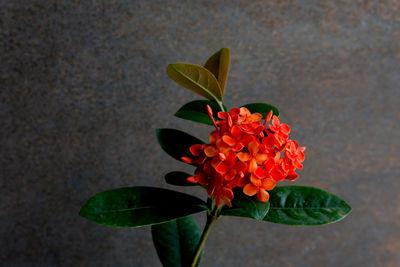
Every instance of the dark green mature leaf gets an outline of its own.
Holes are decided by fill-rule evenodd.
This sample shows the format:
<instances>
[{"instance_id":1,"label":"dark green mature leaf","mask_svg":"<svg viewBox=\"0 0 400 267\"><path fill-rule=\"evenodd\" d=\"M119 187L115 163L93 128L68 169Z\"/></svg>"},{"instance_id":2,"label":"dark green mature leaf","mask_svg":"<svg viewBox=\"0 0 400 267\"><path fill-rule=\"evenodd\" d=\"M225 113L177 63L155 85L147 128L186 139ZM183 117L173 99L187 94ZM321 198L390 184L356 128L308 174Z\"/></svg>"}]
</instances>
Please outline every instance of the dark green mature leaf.
<instances>
[{"instance_id":1,"label":"dark green mature leaf","mask_svg":"<svg viewBox=\"0 0 400 267\"><path fill-rule=\"evenodd\" d=\"M344 218L351 211L351 207L344 201L338 197L323 190L311 187L303 186L279 186L269 192L270 196L270 209L263 221L267 221L281 224L294 225L322 225L336 222Z\"/></svg>"},{"instance_id":2,"label":"dark green mature leaf","mask_svg":"<svg viewBox=\"0 0 400 267\"><path fill-rule=\"evenodd\" d=\"M210 105L213 111L213 115L216 121L218 120L218 119L217 115L220 110L221 112L219 105L216 103L211 101L205 100L195 100L184 105L174 114L176 117L202 123L210 125L214 125L213 124L210 118L207 114L206 105ZM224 106L224 107L226 111L226 107Z\"/></svg>"},{"instance_id":3,"label":"dark green mature leaf","mask_svg":"<svg viewBox=\"0 0 400 267\"><path fill-rule=\"evenodd\" d=\"M271 105L262 103L252 103L242 106L245 107L252 113L259 113L264 117L268 114L271 109L273 111L273 115L279 116L279 112L277 108Z\"/></svg>"},{"instance_id":4,"label":"dark green mature leaf","mask_svg":"<svg viewBox=\"0 0 400 267\"><path fill-rule=\"evenodd\" d=\"M196 213L204 211L208 209L205 202L196 197L175 191L160 188L148 187L129 187L110 190L99 193L90 198L83 206L80 211L79 215L99 224L114 227L136 227L156 224L187 216Z\"/></svg>"},{"instance_id":5,"label":"dark green mature leaf","mask_svg":"<svg viewBox=\"0 0 400 267\"><path fill-rule=\"evenodd\" d=\"M204 144L204 142L184 132L174 129L165 128L156 129L157 138L160 145L164 151L174 158L180 161L183 156L192 158L193 157L189 149L192 145L197 144Z\"/></svg>"},{"instance_id":6,"label":"dark green mature leaf","mask_svg":"<svg viewBox=\"0 0 400 267\"><path fill-rule=\"evenodd\" d=\"M221 211L221 214L227 216L233 216L246 217L253 218L259 220L263 220L267 213L270 207L270 203L268 202L264 203L259 201L256 196L252 197L247 196L238 190L235 190L234 194L234 198L231 202L233 207L224 206Z\"/></svg>"},{"instance_id":7,"label":"dark green mature leaf","mask_svg":"<svg viewBox=\"0 0 400 267\"><path fill-rule=\"evenodd\" d=\"M160 260L164 267L183 267L190 266L194 257L202 232L195 221L189 216L161 224L151 226L153 242ZM201 254L200 256L196 266L200 263Z\"/></svg>"},{"instance_id":8,"label":"dark green mature leaf","mask_svg":"<svg viewBox=\"0 0 400 267\"><path fill-rule=\"evenodd\" d=\"M194 176L183 172L178 171L174 171L165 175L165 179L168 184L179 186L197 186L200 184L196 183L193 183L186 180L187 177Z\"/></svg>"},{"instance_id":9,"label":"dark green mature leaf","mask_svg":"<svg viewBox=\"0 0 400 267\"><path fill-rule=\"evenodd\" d=\"M203 67L198 65L182 63L175 63L167 65L167 73L170 78L180 85L202 96L211 100L222 101L222 91L218 82L214 75L210 71Z\"/></svg>"},{"instance_id":10,"label":"dark green mature leaf","mask_svg":"<svg viewBox=\"0 0 400 267\"><path fill-rule=\"evenodd\" d=\"M230 50L227 48L222 48L209 58L205 64L204 67L208 69L216 77L220 85L222 92L222 97L224 94L224 92L226 84L228 73L230 62Z\"/></svg>"}]
</instances>

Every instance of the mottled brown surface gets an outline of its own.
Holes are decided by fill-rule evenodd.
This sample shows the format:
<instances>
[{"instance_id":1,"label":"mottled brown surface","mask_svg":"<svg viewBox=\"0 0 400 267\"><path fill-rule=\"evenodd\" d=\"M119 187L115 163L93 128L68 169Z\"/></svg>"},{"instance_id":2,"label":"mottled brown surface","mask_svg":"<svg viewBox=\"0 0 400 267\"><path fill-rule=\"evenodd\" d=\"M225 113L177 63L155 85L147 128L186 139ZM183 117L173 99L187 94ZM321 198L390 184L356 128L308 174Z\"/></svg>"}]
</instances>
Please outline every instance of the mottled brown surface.
<instances>
[{"instance_id":1,"label":"mottled brown surface","mask_svg":"<svg viewBox=\"0 0 400 267\"><path fill-rule=\"evenodd\" d=\"M6 266L159 266L148 228L128 229L112 229L93 224L77 215L80 207L89 196L102 190L131 185L147 185L169 187L162 181L166 171L191 169L163 153L155 141L155 127L176 127L205 139L210 128L175 118L171 115L183 104L197 97L170 81L165 72L166 63L181 61L202 64L211 53L224 46L231 48L231 66L226 93L226 105L231 107L252 102L266 102L276 105L281 110L281 120L292 126L294 138L307 147L305 167L296 183L321 187L342 197L353 207L353 212L342 222L328 226L309 228L282 226L238 218L224 218L216 224L208 240L202 263L206 266L400 266L400 126L400 1L217 1L116 1L0 1L0 57L1 61L0 110L1 131L0 140L0 263ZM205 196L195 189L189 189L194 194ZM203 216L195 216L202 223Z\"/></svg>"}]
</instances>

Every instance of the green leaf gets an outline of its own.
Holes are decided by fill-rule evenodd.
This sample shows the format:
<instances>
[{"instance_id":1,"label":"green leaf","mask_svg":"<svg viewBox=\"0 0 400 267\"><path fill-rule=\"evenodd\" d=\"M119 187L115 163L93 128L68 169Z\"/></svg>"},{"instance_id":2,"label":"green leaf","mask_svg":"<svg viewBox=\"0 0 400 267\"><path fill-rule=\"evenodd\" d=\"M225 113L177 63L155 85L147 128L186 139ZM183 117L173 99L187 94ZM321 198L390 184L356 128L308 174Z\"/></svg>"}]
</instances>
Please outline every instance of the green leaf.
<instances>
[{"instance_id":1,"label":"green leaf","mask_svg":"<svg viewBox=\"0 0 400 267\"><path fill-rule=\"evenodd\" d=\"M260 202L256 196L250 197L246 195L240 190L234 190L234 198L231 202L233 207L223 206L220 214L227 216L233 216L246 217L253 218L257 220L263 220L267 213L270 207L270 202Z\"/></svg>"},{"instance_id":2,"label":"green leaf","mask_svg":"<svg viewBox=\"0 0 400 267\"><path fill-rule=\"evenodd\" d=\"M303 186L279 186L269 192L270 196L269 201L271 205L268 213L264 219L266 221L282 224L293 225L322 225L336 222L347 216L351 212L351 207L344 201L338 197L323 190L311 187Z\"/></svg>"},{"instance_id":3,"label":"green leaf","mask_svg":"<svg viewBox=\"0 0 400 267\"><path fill-rule=\"evenodd\" d=\"M196 197L175 191L160 188L148 187L130 187L110 190L99 193L90 198L83 206L80 211L79 215L89 220L102 225L113 227L138 227L166 222L174 219L184 217L196 213L204 211L208 209L205 202Z\"/></svg>"},{"instance_id":4,"label":"green leaf","mask_svg":"<svg viewBox=\"0 0 400 267\"><path fill-rule=\"evenodd\" d=\"M204 144L204 142L184 132L174 129L165 128L156 129L157 138L159 143L163 150L167 153L172 157L180 161L181 161L181 157L188 157L193 158L192 154L191 154L189 149L192 145L197 144Z\"/></svg>"},{"instance_id":5,"label":"green leaf","mask_svg":"<svg viewBox=\"0 0 400 267\"><path fill-rule=\"evenodd\" d=\"M164 267L183 267L190 266L195 254L197 246L200 240L202 232L195 221L189 216L161 224L151 226L153 242L160 260ZM196 266L200 263L201 254L200 256Z\"/></svg>"},{"instance_id":6,"label":"green leaf","mask_svg":"<svg viewBox=\"0 0 400 267\"><path fill-rule=\"evenodd\" d=\"M202 96L211 100L222 101L222 91L218 82L214 75L210 71L203 67L198 65L182 63L174 63L167 66L167 73L170 78L180 85Z\"/></svg>"},{"instance_id":7,"label":"green leaf","mask_svg":"<svg viewBox=\"0 0 400 267\"><path fill-rule=\"evenodd\" d=\"M251 103L243 106L244 107L246 107L252 113L259 113L264 117L268 114L270 110L273 110L273 115L279 116L279 112L277 108L271 105L262 103Z\"/></svg>"},{"instance_id":8,"label":"green leaf","mask_svg":"<svg viewBox=\"0 0 400 267\"><path fill-rule=\"evenodd\" d=\"M186 180L187 177L194 176L184 172L176 171L172 172L171 172L165 175L165 179L168 184L179 186L197 186L200 184L196 183L193 183Z\"/></svg>"},{"instance_id":9,"label":"green leaf","mask_svg":"<svg viewBox=\"0 0 400 267\"><path fill-rule=\"evenodd\" d=\"M204 124L213 125L213 124L210 118L207 114L206 105L209 104L213 111L213 115L216 121L218 120L217 114L221 110L217 103L211 101L205 100L197 100L184 104L174 115L177 117L184 119L202 123ZM224 106L224 107L226 111L226 107Z\"/></svg>"},{"instance_id":10,"label":"green leaf","mask_svg":"<svg viewBox=\"0 0 400 267\"><path fill-rule=\"evenodd\" d=\"M230 62L230 50L227 48L222 48L209 58L205 64L204 67L214 74L214 75L217 79L220 85L222 92L222 97L223 97L227 79Z\"/></svg>"}]
</instances>

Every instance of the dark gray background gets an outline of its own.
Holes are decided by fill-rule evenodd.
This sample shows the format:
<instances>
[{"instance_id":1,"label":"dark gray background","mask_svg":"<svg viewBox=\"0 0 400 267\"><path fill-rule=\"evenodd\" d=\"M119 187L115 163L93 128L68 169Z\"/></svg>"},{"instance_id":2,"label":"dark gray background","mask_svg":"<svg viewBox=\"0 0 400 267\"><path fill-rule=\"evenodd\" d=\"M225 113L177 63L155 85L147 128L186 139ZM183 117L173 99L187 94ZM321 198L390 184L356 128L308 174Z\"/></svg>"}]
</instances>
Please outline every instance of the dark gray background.
<instances>
[{"instance_id":1,"label":"dark gray background","mask_svg":"<svg viewBox=\"0 0 400 267\"><path fill-rule=\"evenodd\" d=\"M167 64L180 61L201 64L215 51L225 46L231 48L231 66L224 103L230 108L252 102L264 102L276 105L281 110L281 120L292 126L292 137L307 147L305 166L295 184L320 187L340 196L353 207L353 212L344 220L336 224L320 227L289 227L239 218L223 218L213 228L202 260L203 266L400 266L400 155L400 89L400 1L189 1L2 1L0 5L0 55L1 59L0 110L1 133L0 138L0 263L6 266L160 266L151 239L149 228L127 229L111 229L91 223L77 215L81 205L92 195L102 190L133 185L167 186L162 178L167 171L192 169L166 155L157 144L154 133L156 127L174 127L205 139L212 128L181 120L172 116L181 105L198 97L168 79L165 70ZM177 188L204 197L203 191ZM204 216L195 216L202 225Z\"/></svg>"}]
</instances>

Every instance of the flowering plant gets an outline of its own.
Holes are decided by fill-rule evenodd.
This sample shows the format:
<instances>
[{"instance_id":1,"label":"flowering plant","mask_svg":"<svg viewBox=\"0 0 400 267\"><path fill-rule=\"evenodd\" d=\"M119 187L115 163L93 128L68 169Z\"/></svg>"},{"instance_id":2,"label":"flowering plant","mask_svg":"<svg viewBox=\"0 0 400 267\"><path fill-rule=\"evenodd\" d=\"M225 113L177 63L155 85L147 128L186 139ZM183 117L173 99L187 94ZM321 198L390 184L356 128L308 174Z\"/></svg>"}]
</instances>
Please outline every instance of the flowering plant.
<instances>
[{"instance_id":1,"label":"flowering plant","mask_svg":"<svg viewBox=\"0 0 400 267\"><path fill-rule=\"evenodd\" d=\"M150 187L133 187L110 190L96 194L86 202L80 211L80 215L96 223L112 227L135 227L152 225L152 235L154 244L161 263L165 266L195 266L199 264L204 244L212 225L222 216L238 216L276 223L291 225L320 225L332 223L342 219L351 211L351 207L338 197L320 189L304 186L276 186L277 182L287 179L294 182L298 177L296 171L302 169L305 156L305 147L301 147L295 140L289 139L290 127L286 124L280 122L278 109L271 105L260 103L253 103L229 110L222 104L229 66L229 49L222 48L207 60L204 66L182 63L169 64L166 71L170 78L179 84L208 99L189 102L176 111L176 117L210 125L215 128L210 134L209 143L204 142L184 132L174 129L157 129L157 139L163 150L176 159L196 167L192 174L176 171L168 173L165 177L166 183L179 186L190 186L197 185L206 189L208 196L206 201L190 195L166 189ZM190 215L207 211L207 219L203 233Z\"/></svg>"}]
</instances>

